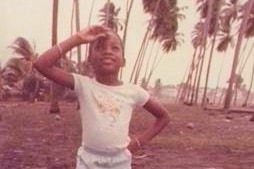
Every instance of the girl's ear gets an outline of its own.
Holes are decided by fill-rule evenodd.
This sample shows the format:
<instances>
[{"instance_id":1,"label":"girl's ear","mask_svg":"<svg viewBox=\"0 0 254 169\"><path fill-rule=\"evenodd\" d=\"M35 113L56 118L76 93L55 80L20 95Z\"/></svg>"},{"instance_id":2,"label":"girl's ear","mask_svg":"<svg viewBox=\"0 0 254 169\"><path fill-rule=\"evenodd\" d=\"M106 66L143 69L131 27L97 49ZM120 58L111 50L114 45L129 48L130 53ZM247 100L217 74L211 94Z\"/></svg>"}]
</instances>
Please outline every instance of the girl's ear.
<instances>
[{"instance_id":1,"label":"girl's ear","mask_svg":"<svg viewBox=\"0 0 254 169\"><path fill-rule=\"evenodd\" d=\"M91 62L91 55L89 54L87 58L87 61L90 62Z\"/></svg>"},{"instance_id":2,"label":"girl's ear","mask_svg":"<svg viewBox=\"0 0 254 169\"><path fill-rule=\"evenodd\" d=\"M126 63L126 59L124 58L123 57L122 66L120 67L125 67Z\"/></svg>"}]
</instances>

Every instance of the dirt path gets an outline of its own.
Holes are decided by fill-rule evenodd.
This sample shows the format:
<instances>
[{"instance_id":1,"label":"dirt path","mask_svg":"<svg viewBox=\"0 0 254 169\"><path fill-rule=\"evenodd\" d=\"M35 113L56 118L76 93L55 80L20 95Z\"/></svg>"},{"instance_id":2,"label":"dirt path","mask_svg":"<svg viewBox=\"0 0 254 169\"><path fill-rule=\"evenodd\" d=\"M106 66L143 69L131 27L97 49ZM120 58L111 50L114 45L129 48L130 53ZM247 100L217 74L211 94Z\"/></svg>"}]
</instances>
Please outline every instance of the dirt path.
<instances>
[{"instance_id":1,"label":"dirt path","mask_svg":"<svg viewBox=\"0 0 254 169\"><path fill-rule=\"evenodd\" d=\"M237 114L227 115L215 112L197 112L197 110L177 105L169 105L168 108L171 112L172 120L171 124L161 135L133 157L133 169L234 169L254 169L254 123L249 121L249 115L239 115ZM26 103L4 103L0 105L0 169L70 169L74 168L76 150L80 142L80 122L75 103L61 103L62 112L60 115L48 114L48 105L45 103L30 104ZM131 127L131 131L135 133L140 131L147 127L146 121L151 121L150 115L146 116L138 112L134 117Z\"/></svg>"}]
</instances>

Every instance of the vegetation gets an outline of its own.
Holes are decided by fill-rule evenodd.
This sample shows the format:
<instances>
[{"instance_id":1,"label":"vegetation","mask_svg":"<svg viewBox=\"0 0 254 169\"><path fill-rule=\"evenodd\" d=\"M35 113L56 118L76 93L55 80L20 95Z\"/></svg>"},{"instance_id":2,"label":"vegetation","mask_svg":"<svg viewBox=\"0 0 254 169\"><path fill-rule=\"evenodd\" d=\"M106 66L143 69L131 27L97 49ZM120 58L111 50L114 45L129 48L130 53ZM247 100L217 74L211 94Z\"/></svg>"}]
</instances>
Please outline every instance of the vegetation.
<instances>
[{"instance_id":1,"label":"vegetation","mask_svg":"<svg viewBox=\"0 0 254 169\"><path fill-rule=\"evenodd\" d=\"M193 38L192 42L195 50L194 52L192 61L187 78L184 83L183 87L179 93L179 100L187 103L191 105L194 104L198 104L200 87L201 75L203 71L204 61L206 58L206 52L210 47L210 52L208 60L207 70L205 83L205 87L203 92L203 96L200 103L204 107L206 107L207 91L207 87L209 78L209 74L212 62L212 58L214 51L216 43L218 48L216 48L218 52L225 52L229 49L230 43L233 48L234 47L235 52L234 53L233 62L231 70L231 74L229 78L228 85L225 95L224 106L225 109L229 109L232 105L232 101L233 93L235 93L237 99L237 91L240 87L236 77L241 75L237 73L237 68L240 67L238 72L242 72L244 65L239 65L241 59L239 55L242 50L241 47L242 41L246 38L247 40L251 37L253 32L249 28L253 26L252 17L249 17L253 10L253 2L247 0L243 3L239 1L235 0L223 0L219 1L207 0L197 0L197 4L199 5L197 9L200 13L200 21L197 23L193 32ZM211 45L208 49L207 44L207 40L211 40ZM237 43L233 46L235 38ZM236 25L240 25L239 29L237 29Z\"/></svg>"}]
</instances>

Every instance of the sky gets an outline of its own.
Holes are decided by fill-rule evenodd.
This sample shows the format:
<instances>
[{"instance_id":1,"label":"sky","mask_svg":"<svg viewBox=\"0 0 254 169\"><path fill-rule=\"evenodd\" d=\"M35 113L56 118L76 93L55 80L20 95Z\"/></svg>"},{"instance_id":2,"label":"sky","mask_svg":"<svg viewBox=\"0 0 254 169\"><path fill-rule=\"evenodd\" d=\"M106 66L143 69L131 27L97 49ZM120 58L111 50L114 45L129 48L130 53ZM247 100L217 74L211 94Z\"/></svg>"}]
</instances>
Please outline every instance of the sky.
<instances>
[{"instance_id":1,"label":"sky","mask_svg":"<svg viewBox=\"0 0 254 169\"><path fill-rule=\"evenodd\" d=\"M0 30L0 60L2 64L11 57L14 57L11 50L7 48L17 37L23 37L36 44L36 51L40 54L51 46L52 0L0 0L0 21L1 25ZM191 44L191 33L196 22L198 21L199 17L196 11L195 1L185 0L178 0L179 7L187 6L187 8L183 12L186 16L185 20L179 21L179 32L184 34L184 43L178 47L176 51L166 54L160 53L163 57L151 80L151 85L153 85L155 80L160 78L164 85L171 84L175 85L181 83L187 68L191 60L194 51ZM150 16L144 13L141 1L135 0L130 18L130 22L128 26L126 53L127 64L124 70L123 80L128 82L131 71L140 46L147 27L147 21ZM211 71L209 83L210 87L216 87L220 68L223 62L222 72L220 76L220 81L219 85L222 87L226 87L226 82L230 74L230 69L232 62L233 50L225 55L223 54L215 54ZM58 42L70 36L70 25L72 5L72 0L59 0ZM92 2L92 0L80 0L80 10L81 28L88 26L88 18ZM92 16L91 24L99 24L98 11L107 0L95 0L95 7ZM111 0L116 6L121 8L119 16L122 21L124 19L125 9L125 1L121 0ZM243 76L246 84L249 84L250 74L250 69L245 69ZM202 84L204 84L204 77L205 73L203 73L203 80ZM249 66L252 62L248 62Z\"/></svg>"}]
</instances>

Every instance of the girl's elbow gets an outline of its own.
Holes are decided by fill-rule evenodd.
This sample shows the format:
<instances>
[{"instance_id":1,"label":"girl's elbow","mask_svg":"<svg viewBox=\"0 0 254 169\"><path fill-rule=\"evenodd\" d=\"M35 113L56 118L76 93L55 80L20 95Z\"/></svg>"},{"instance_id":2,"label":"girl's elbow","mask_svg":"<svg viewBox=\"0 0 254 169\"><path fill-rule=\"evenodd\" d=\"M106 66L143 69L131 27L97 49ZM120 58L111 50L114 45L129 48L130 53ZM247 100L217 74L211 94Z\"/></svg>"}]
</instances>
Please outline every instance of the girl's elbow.
<instances>
[{"instance_id":1,"label":"girl's elbow","mask_svg":"<svg viewBox=\"0 0 254 169\"><path fill-rule=\"evenodd\" d=\"M165 125L168 125L170 122L170 118L168 114L166 114L163 118Z\"/></svg>"},{"instance_id":2,"label":"girl's elbow","mask_svg":"<svg viewBox=\"0 0 254 169\"><path fill-rule=\"evenodd\" d=\"M42 71L47 67L45 66L44 66L38 59L33 62L33 67L40 72L44 72Z\"/></svg>"},{"instance_id":3,"label":"girl's elbow","mask_svg":"<svg viewBox=\"0 0 254 169\"><path fill-rule=\"evenodd\" d=\"M170 121L169 113L167 111L164 113L163 114L161 117L162 120L165 125L167 125Z\"/></svg>"},{"instance_id":4,"label":"girl's elbow","mask_svg":"<svg viewBox=\"0 0 254 169\"><path fill-rule=\"evenodd\" d=\"M34 61L32 66L36 69L38 70L40 67L37 60Z\"/></svg>"}]
</instances>

